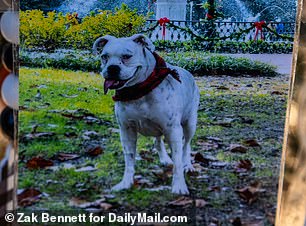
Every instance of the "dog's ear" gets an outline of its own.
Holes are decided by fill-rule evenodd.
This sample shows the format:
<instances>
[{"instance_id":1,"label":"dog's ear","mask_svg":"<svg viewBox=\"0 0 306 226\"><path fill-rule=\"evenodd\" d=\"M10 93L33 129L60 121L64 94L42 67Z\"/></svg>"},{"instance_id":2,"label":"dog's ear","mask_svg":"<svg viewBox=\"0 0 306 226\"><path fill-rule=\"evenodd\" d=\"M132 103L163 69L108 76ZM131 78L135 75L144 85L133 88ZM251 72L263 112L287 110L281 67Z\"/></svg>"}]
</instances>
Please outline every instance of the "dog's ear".
<instances>
[{"instance_id":1,"label":"dog's ear","mask_svg":"<svg viewBox=\"0 0 306 226\"><path fill-rule=\"evenodd\" d=\"M98 54L99 50L103 48L106 45L108 41L114 38L114 37L110 35L106 35L106 36L101 37L96 40L93 45L93 52L94 54Z\"/></svg>"},{"instance_id":2,"label":"dog's ear","mask_svg":"<svg viewBox=\"0 0 306 226\"><path fill-rule=\"evenodd\" d=\"M155 47L152 42L149 38L142 34L136 34L132 36L131 35L131 39L135 42L147 48L152 52L155 50Z\"/></svg>"}]
</instances>

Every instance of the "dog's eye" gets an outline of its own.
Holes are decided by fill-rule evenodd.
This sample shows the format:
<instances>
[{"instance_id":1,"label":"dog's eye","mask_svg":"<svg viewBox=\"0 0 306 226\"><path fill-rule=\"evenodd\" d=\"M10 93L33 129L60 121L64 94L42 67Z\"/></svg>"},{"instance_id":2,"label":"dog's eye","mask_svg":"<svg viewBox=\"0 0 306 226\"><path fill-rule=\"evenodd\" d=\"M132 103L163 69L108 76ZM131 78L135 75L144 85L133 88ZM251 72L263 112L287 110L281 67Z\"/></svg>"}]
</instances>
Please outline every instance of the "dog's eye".
<instances>
[{"instance_id":1,"label":"dog's eye","mask_svg":"<svg viewBox=\"0 0 306 226\"><path fill-rule=\"evenodd\" d=\"M125 54L127 55L122 55L122 59L125 60L127 60L131 58L132 56L133 55L129 55Z\"/></svg>"}]
</instances>

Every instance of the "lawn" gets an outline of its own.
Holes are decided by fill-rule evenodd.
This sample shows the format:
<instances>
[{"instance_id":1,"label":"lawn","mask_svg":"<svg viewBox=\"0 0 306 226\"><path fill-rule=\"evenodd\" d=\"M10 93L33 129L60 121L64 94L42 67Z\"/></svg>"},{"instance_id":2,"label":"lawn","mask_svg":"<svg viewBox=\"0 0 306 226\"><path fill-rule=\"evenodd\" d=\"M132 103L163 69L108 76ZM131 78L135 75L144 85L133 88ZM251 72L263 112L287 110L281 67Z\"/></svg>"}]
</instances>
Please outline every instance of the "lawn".
<instances>
[{"instance_id":1,"label":"lawn","mask_svg":"<svg viewBox=\"0 0 306 226\"><path fill-rule=\"evenodd\" d=\"M288 83L288 75L267 78L263 77L249 77L207 76L195 78L201 93L197 131L192 143L194 164L198 172L187 175L187 181L191 194L183 198L170 193L169 187L171 183L171 168L160 166L156 152L152 150L153 138L140 137L138 144L138 155L134 188L120 192L111 192L110 188L121 180L124 164L117 125L114 115L111 94L103 95L103 81L100 75L91 73L50 69L38 69L22 67L20 71L19 155L19 189L33 188L43 193L37 201L19 208L26 210L74 211L115 212L119 213L132 212L160 212L164 214L189 214L189 225L196 222L200 225L231 225L240 221L246 224L270 225L275 213L277 197L278 180ZM40 162L36 163L39 156Z\"/></svg>"}]
</instances>

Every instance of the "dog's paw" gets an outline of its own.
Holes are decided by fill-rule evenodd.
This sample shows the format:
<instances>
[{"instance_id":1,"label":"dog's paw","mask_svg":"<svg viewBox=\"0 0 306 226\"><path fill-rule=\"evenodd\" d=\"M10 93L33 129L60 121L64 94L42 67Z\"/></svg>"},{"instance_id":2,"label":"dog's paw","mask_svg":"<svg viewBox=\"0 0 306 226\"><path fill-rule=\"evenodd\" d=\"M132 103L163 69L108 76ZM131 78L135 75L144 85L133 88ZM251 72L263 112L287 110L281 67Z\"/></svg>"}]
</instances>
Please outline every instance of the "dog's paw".
<instances>
[{"instance_id":1,"label":"dog's paw","mask_svg":"<svg viewBox=\"0 0 306 226\"><path fill-rule=\"evenodd\" d=\"M133 182L122 180L121 182L111 188L111 191L118 191L128 189L133 185Z\"/></svg>"},{"instance_id":2,"label":"dog's paw","mask_svg":"<svg viewBox=\"0 0 306 226\"><path fill-rule=\"evenodd\" d=\"M172 193L176 194L187 195L189 194L189 192L185 181L181 181L179 182L174 182L172 186Z\"/></svg>"},{"instance_id":3,"label":"dog's paw","mask_svg":"<svg viewBox=\"0 0 306 226\"><path fill-rule=\"evenodd\" d=\"M160 157L160 162L161 164L166 166L173 165L173 161L171 159L167 154L166 156Z\"/></svg>"},{"instance_id":4,"label":"dog's paw","mask_svg":"<svg viewBox=\"0 0 306 226\"><path fill-rule=\"evenodd\" d=\"M191 163L189 163L185 165L184 165L183 169L184 167L184 172L188 173L189 172L195 172L196 170Z\"/></svg>"}]
</instances>

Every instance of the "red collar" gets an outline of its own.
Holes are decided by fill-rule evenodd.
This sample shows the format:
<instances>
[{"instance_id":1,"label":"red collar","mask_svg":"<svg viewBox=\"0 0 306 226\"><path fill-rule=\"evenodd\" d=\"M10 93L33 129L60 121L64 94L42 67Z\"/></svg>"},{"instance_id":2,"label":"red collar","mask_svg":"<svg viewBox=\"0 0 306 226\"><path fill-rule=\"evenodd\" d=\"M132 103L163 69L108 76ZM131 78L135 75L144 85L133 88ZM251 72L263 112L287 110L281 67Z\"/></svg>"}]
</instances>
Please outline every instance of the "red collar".
<instances>
[{"instance_id":1,"label":"red collar","mask_svg":"<svg viewBox=\"0 0 306 226\"><path fill-rule=\"evenodd\" d=\"M140 83L138 83L132 86L123 88L123 89L116 90L115 96L112 97L114 101L129 101L138 99L146 95L159 85L166 77L169 74L178 81L181 82L181 81L178 74L176 70L174 69L167 68L166 63L157 53L153 52L154 57L156 61L156 65L153 71L148 78L144 81Z\"/></svg>"}]
</instances>

